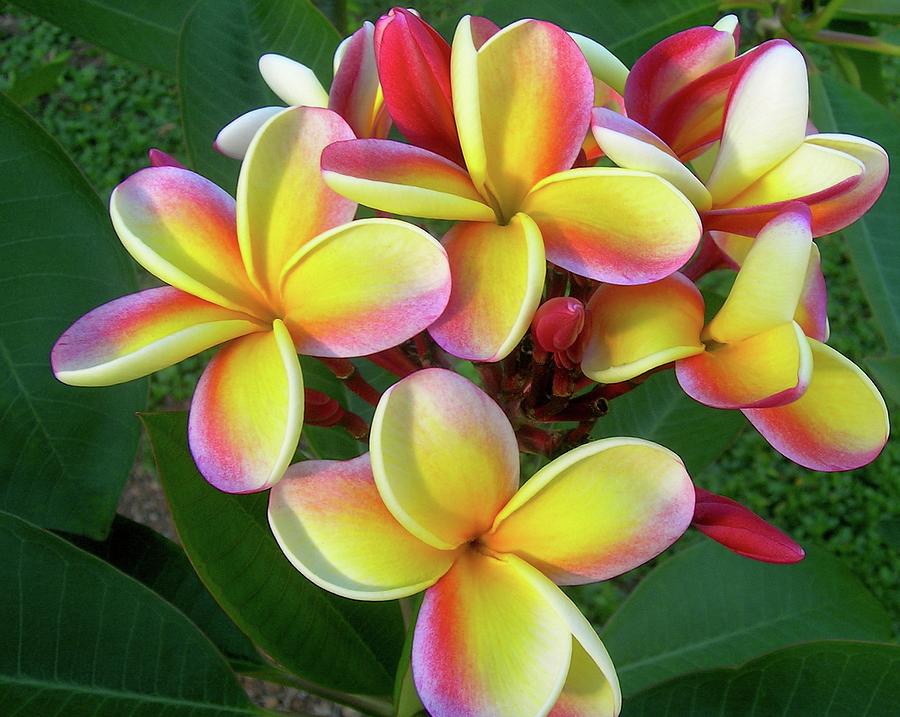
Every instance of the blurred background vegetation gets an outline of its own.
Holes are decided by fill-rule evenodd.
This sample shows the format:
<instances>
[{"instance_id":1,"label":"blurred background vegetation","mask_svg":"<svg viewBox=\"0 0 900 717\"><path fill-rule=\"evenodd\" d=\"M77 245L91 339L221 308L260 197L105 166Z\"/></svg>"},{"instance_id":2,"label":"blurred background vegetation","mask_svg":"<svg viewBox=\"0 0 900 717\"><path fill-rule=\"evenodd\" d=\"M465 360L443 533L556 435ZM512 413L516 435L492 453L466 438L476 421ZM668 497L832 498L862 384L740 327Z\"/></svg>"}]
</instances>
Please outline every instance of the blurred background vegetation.
<instances>
[{"instance_id":1,"label":"blurred background vegetation","mask_svg":"<svg viewBox=\"0 0 900 717\"><path fill-rule=\"evenodd\" d=\"M105 200L118 181L147 164L146 149L156 147L184 159L176 83L174 78L107 53L23 11L0 3L0 89L10 94L60 142ZM863 470L833 474L810 472L783 459L749 427L714 465L695 478L703 486L741 501L807 545L821 545L843 560L892 612L896 629L900 622L900 446L893 440L879 459ZM820 241L828 285L833 347L857 362L886 352L844 248L843 238L833 237ZM141 448L121 510L172 536L147 449ZM207 356L200 356L154 375L151 380L151 409L185 408ZM619 580L578 589L572 593L594 622L601 625L648 567ZM855 78L881 92L894 112L900 109L900 58L890 57L876 70L880 75ZM364 19L374 20L390 6L386 3L364 1L347 3L347 29ZM415 4L426 19L445 27L457 13L452 2L430 0ZM810 56L817 65L843 64L841 55L814 46ZM744 43L755 43L752 27L745 26ZM691 534L680 545L699 539Z\"/></svg>"}]
</instances>

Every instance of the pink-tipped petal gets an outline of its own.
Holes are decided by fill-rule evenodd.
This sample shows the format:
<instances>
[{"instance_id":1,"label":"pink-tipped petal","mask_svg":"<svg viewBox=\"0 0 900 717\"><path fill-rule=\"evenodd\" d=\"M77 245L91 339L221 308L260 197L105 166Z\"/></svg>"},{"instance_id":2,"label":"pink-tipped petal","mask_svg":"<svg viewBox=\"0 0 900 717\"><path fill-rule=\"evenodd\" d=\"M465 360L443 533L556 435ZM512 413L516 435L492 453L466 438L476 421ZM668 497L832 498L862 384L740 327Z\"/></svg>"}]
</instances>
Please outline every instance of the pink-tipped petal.
<instances>
[{"instance_id":1,"label":"pink-tipped petal","mask_svg":"<svg viewBox=\"0 0 900 717\"><path fill-rule=\"evenodd\" d=\"M651 173L615 168L597 167L569 170L547 178L534 187L524 202L522 211L530 216L540 228L548 260L579 275L613 284L638 284L658 280L678 270L691 256L698 245L701 234L700 219L690 201L667 181Z\"/></svg>"},{"instance_id":2,"label":"pink-tipped petal","mask_svg":"<svg viewBox=\"0 0 900 717\"><path fill-rule=\"evenodd\" d=\"M616 383L629 380L660 366L705 351L700 339L704 318L704 301L697 287L681 274L677 273L651 284L632 286L600 285L588 303L589 328L581 366L585 375L600 383Z\"/></svg>"},{"instance_id":3,"label":"pink-tipped petal","mask_svg":"<svg viewBox=\"0 0 900 717\"><path fill-rule=\"evenodd\" d=\"M473 127L457 119L463 151L476 186L480 186L479 177L484 176L485 196L491 196L506 220L517 212L524 197L540 179L572 167L588 129L593 96L593 80L587 63L575 42L560 27L541 21L523 20L505 28L489 39L476 53L472 75L453 75L454 102L463 102L474 94L479 110L479 122ZM470 139L483 153L484 166L479 168L470 151Z\"/></svg>"},{"instance_id":4,"label":"pink-tipped petal","mask_svg":"<svg viewBox=\"0 0 900 717\"><path fill-rule=\"evenodd\" d=\"M414 594L433 584L450 568L457 552L439 550L425 544L400 525L387 509L378 493L371 470L369 455L364 455L348 461L306 461L292 465L270 492L268 513L270 526L282 550L294 566L314 583L329 591L349 598L363 600L390 600Z\"/></svg>"},{"instance_id":5,"label":"pink-tipped petal","mask_svg":"<svg viewBox=\"0 0 900 717\"><path fill-rule=\"evenodd\" d=\"M797 400L807 389L812 375L812 359L807 341L800 326L792 321L736 343L723 345L714 349L676 362L676 375L680 385L687 394L701 403L716 408L749 408L777 406Z\"/></svg>"},{"instance_id":6,"label":"pink-tipped petal","mask_svg":"<svg viewBox=\"0 0 900 717\"><path fill-rule=\"evenodd\" d=\"M699 211L710 209L711 199L709 193L701 181L695 177L664 142L651 132L632 120L608 109L594 108L592 115L592 133L600 149L618 166L627 169L646 171L663 177L685 195Z\"/></svg>"},{"instance_id":7,"label":"pink-tipped petal","mask_svg":"<svg viewBox=\"0 0 900 717\"><path fill-rule=\"evenodd\" d=\"M438 154L460 164L462 159L453 112L450 71L450 46L434 29L415 14L403 8L394 8L378 21L376 32L376 55L385 103L398 129L414 145Z\"/></svg>"},{"instance_id":8,"label":"pink-tipped petal","mask_svg":"<svg viewBox=\"0 0 900 717\"><path fill-rule=\"evenodd\" d=\"M495 221L495 213L486 205L463 168L439 155L413 146L388 140L369 139L337 142L326 148L322 155L322 172L325 182L334 190L342 195L367 206L396 214L450 220Z\"/></svg>"},{"instance_id":9,"label":"pink-tipped petal","mask_svg":"<svg viewBox=\"0 0 900 717\"><path fill-rule=\"evenodd\" d=\"M483 717L487 715L525 717L540 717L547 714L558 698L566 680L572 649L572 637L565 620L524 573L518 561L492 557L471 550L465 552L446 575L427 591L418 615L411 655L414 682L423 704L430 714L440 717Z\"/></svg>"},{"instance_id":10,"label":"pink-tipped petal","mask_svg":"<svg viewBox=\"0 0 900 717\"><path fill-rule=\"evenodd\" d=\"M732 34L712 27L696 27L677 33L656 44L635 63L629 75L625 88L625 100L629 116L636 121L646 125L650 123L657 109L671 96L697 78L734 59L735 47Z\"/></svg>"},{"instance_id":11,"label":"pink-tipped petal","mask_svg":"<svg viewBox=\"0 0 900 717\"><path fill-rule=\"evenodd\" d=\"M98 386L119 383L150 374L225 341L266 328L249 316L228 310L171 287L161 287L143 291L117 299L94 309L74 323L57 341L52 350L51 364L58 380L71 385Z\"/></svg>"},{"instance_id":12,"label":"pink-tipped petal","mask_svg":"<svg viewBox=\"0 0 900 717\"><path fill-rule=\"evenodd\" d=\"M278 286L284 266L300 247L323 232L350 221L356 212L356 204L337 194L325 184L321 176L320 163L322 150L331 143L353 138L353 132L340 116L328 110L310 107L293 107L278 114L268 121L253 139L241 168L237 190L237 224L241 253L248 272L255 285L275 303L278 299Z\"/></svg>"},{"instance_id":13,"label":"pink-tipped petal","mask_svg":"<svg viewBox=\"0 0 900 717\"><path fill-rule=\"evenodd\" d=\"M483 539L486 546L500 553L513 553L536 567L557 584L570 585L606 580L641 565L666 549L687 529L694 511L694 489L683 463L675 454L656 444L636 438L614 438L591 442L572 450L548 464L526 483L497 516L493 529Z\"/></svg>"},{"instance_id":14,"label":"pink-tipped petal","mask_svg":"<svg viewBox=\"0 0 900 717\"><path fill-rule=\"evenodd\" d=\"M413 374L388 388L378 405L372 424L370 444L372 467L380 494L391 512L411 533L438 549L453 549L489 530L497 513L518 487L519 455L516 440L511 424L497 404L467 379L445 369L426 369Z\"/></svg>"},{"instance_id":15,"label":"pink-tipped petal","mask_svg":"<svg viewBox=\"0 0 900 717\"><path fill-rule=\"evenodd\" d=\"M869 378L851 361L825 344L809 339L813 363L812 379L805 393L797 400L786 405L773 408L745 410L744 414L773 447L792 461L812 470L829 471L851 470L867 464L877 457L886 443L889 432L888 414L883 398Z\"/></svg>"},{"instance_id":16,"label":"pink-tipped petal","mask_svg":"<svg viewBox=\"0 0 900 717\"><path fill-rule=\"evenodd\" d=\"M347 122L357 137L369 137L376 136L384 129L379 125L383 101L375 59L374 44L374 27L371 22L364 22L361 28L351 35L343 46L341 59L329 92L328 108L342 116Z\"/></svg>"},{"instance_id":17,"label":"pink-tipped petal","mask_svg":"<svg viewBox=\"0 0 900 717\"><path fill-rule=\"evenodd\" d=\"M803 143L808 113L808 82L805 62L800 52L785 40L772 40L752 56L740 69L726 103L724 128L719 151L707 185L715 206L725 204L795 151Z\"/></svg>"},{"instance_id":18,"label":"pink-tipped petal","mask_svg":"<svg viewBox=\"0 0 900 717\"><path fill-rule=\"evenodd\" d=\"M823 343L828 340L830 333L829 323L827 313L827 290L824 276L822 272L820 252L816 244L813 244L800 299L794 319L801 327L806 335Z\"/></svg>"},{"instance_id":19,"label":"pink-tipped petal","mask_svg":"<svg viewBox=\"0 0 900 717\"><path fill-rule=\"evenodd\" d=\"M250 144L258 131L270 118L286 109L284 107L268 106L252 110L236 118L220 130L213 144L214 149L224 155L233 159L242 160L245 156Z\"/></svg>"},{"instance_id":20,"label":"pink-tipped petal","mask_svg":"<svg viewBox=\"0 0 900 717\"><path fill-rule=\"evenodd\" d=\"M189 445L199 471L215 487L230 493L256 492L270 487L280 480L292 459L298 442L303 420L304 396L300 364L288 331L280 320L276 320L271 331L244 336L231 342L216 355L204 371L193 396L189 418Z\"/></svg>"},{"instance_id":21,"label":"pink-tipped petal","mask_svg":"<svg viewBox=\"0 0 900 717\"><path fill-rule=\"evenodd\" d=\"M758 561L780 564L789 564L801 561L805 555L804 549L786 534L741 504L727 497L715 494L698 487L696 491L696 502L692 525L707 536L739 555Z\"/></svg>"},{"instance_id":22,"label":"pink-tipped petal","mask_svg":"<svg viewBox=\"0 0 900 717\"><path fill-rule=\"evenodd\" d=\"M208 180L190 171L173 167L152 167L138 171L115 188L110 199L110 213L113 224L125 248L143 267L166 283L208 301L233 310L254 314L262 309L261 298L250 282L242 264L235 228L235 201L223 190Z\"/></svg>"},{"instance_id":23,"label":"pink-tipped petal","mask_svg":"<svg viewBox=\"0 0 900 717\"><path fill-rule=\"evenodd\" d=\"M770 221L762 230L741 262L741 267L725 303L707 326L703 336L720 343L735 343L782 325L793 320L801 295L808 268L812 242L809 211L804 205L797 204Z\"/></svg>"},{"instance_id":24,"label":"pink-tipped petal","mask_svg":"<svg viewBox=\"0 0 900 717\"><path fill-rule=\"evenodd\" d=\"M156 148L150 148L148 151L148 158L151 166L156 167L169 166L184 169L188 169L184 165L171 155Z\"/></svg>"},{"instance_id":25,"label":"pink-tipped petal","mask_svg":"<svg viewBox=\"0 0 900 717\"><path fill-rule=\"evenodd\" d=\"M544 283L546 264L541 233L528 215L517 214L507 226L490 223L461 223L454 226L443 240L449 259L453 286L445 313L428 329L432 336L443 349L457 357L479 361L497 361L507 356L524 336L539 304Z\"/></svg>"},{"instance_id":26,"label":"pink-tipped petal","mask_svg":"<svg viewBox=\"0 0 900 717\"><path fill-rule=\"evenodd\" d=\"M363 356L395 346L424 330L443 312L450 294L451 279L446 253L439 243L424 231L408 223L390 219L366 219L352 222L337 228L306 244L286 266L281 288L286 320L298 352L307 355L335 357Z\"/></svg>"}]
</instances>

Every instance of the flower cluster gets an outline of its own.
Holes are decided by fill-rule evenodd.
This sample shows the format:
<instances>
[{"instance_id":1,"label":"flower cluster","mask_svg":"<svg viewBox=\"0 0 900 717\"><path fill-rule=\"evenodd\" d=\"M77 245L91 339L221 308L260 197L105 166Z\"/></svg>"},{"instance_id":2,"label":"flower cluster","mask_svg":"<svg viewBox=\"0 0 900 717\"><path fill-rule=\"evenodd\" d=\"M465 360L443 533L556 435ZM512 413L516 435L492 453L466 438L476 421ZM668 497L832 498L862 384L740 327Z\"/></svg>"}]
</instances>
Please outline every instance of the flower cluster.
<instances>
[{"instance_id":1,"label":"flower cluster","mask_svg":"<svg viewBox=\"0 0 900 717\"><path fill-rule=\"evenodd\" d=\"M655 45L629 70L601 45L546 22L525 19L501 29L483 17L463 17L450 45L412 10L395 9L341 43L329 92L304 65L274 54L259 59L263 79L288 106L255 109L229 123L216 139L217 150L242 161L236 198L160 153L114 191L109 204L113 224L129 254L165 284L102 305L74 323L53 347L53 372L64 383L97 387L135 379L223 343L201 376L189 410L189 445L200 473L218 489L239 493L270 489L270 527L287 558L312 582L339 595L364 600L391 600L425 592L412 643L412 674L423 705L435 717L491 715L574 717L619 714L622 699L612 662L592 627L558 587L604 580L630 570L666 550L691 524L742 555L772 562L799 561L804 553L791 539L735 502L694 487L679 457L654 443L627 437L584 442L610 402L659 370L673 369L686 394L709 407L740 410L777 451L812 470L848 470L874 460L888 439L887 409L875 386L853 363L829 347L825 284L814 238L844 228L871 207L887 181L887 155L862 137L818 133L809 121L807 71L802 55L784 40L771 40L740 54L736 18L682 32ZM369 452L350 461L295 460L306 410L308 423L339 427L369 441ZM321 392L305 390L298 354L316 357L376 407L372 427ZM348 358L366 357L402 378L381 395L362 379ZM697 282L721 267L733 271L731 290L714 312ZM554 457L520 488L520 449ZM388 214L452 222L440 243L419 227ZM472 365L482 387L448 369ZM379 211L379 218L354 220L358 203ZM392 123L407 142L386 139Z\"/></svg>"}]
</instances>

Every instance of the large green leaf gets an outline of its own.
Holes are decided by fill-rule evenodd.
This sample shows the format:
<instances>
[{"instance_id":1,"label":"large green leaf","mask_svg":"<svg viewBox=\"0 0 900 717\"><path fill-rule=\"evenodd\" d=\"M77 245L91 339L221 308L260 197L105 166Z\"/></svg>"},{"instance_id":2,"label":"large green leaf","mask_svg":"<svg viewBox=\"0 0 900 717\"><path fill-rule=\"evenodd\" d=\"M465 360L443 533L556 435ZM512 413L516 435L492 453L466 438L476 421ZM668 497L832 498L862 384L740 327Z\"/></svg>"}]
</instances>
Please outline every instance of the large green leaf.
<instances>
[{"instance_id":1,"label":"large green leaf","mask_svg":"<svg viewBox=\"0 0 900 717\"><path fill-rule=\"evenodd\" d=\"M656 683L691 671L735 664L796 642L833 638L884 641L892 639L891 620L883 608L846 567L824 551L812 550L802 562L791 566L767 565L738 556L708 540L665 561L642 581L605 627L602 636L615 662L624 693L629 695Z\"/></svg>"},{"instance_id":2,"label":"large green leaf","mask_svg":"<svg viewBox=\"0 0 900 717\"><path fill-rule=\"evenodd\" d=\"M502 26L525 16L552 21L569 30L589 36L607 47L629 66L654 44L669 35L692 26L712 23L717 19L719 2L715 0L660 0L636 2L632 0L572 0L552 3L545 0L486 0L483 13Z\"/></svg>"},{"instance_id":3,"label":"large green leaf","mask_svg":"<svg viewBox=\"0 0 900 717\"><path fill-rule=\"evenodd\" d=\"M653 376L644 383L626 394L610 401L608 414L599 419L593 432L593 437L634 436L654 441L677 453L682 459L692 475L696 476L719 456L732 442L745 424L740 412L715 409L704 406L689 398L679 386L672 370Z\"/></svg>"},{"instance_id":4,"label":"large green leaf","mask_svg":"<svg viewBox=\"0 0 900 717\"><path fill-rule=\"evenodd\" d=\"M225 494L210 486L197 472L186 445L186 416L180 413L148 414L143 417L151 438L165 492L185 551L203 582L229 616L259 648L287 670L324 687L357 693L389 695L403 642L403 623L397 603L366 603L340 598L317 588L293 568L281 552L268 527L266 515L267 493L243 496Z\"/></svg>"},{"instance_id":5,"label":"large green leaf","mask_svg":"<svg viewBox=\"0 0 900 717\"><path fill-rule=\"evenodd\" d=\"M118 515L106 540L101 542L75 539L75 543L142 583L183 612L196 625L204 632L237 669L255 672L267 666L246 636L236 627L202 584L181 547L150 528Z\"/></svg>"},{"instance_id":6,"label":"large green leaf","mask_svg":"<svg viewBox=\"0 0 900 717\"><path fill-rule=\"evenodd\" d=\"M897 228L900 223L900 177L895 170L890 178L882 196L865 216L843 231L851 258L876 321L891 354L900 354L900 245L896 239ZM812 115L816 126L823 132L839 131L864 137L882 145L892 159L900 156L900 122L896 116L865 93L833 77L814 73L811 78Z\"/></svg>"},{"instance_id":7,"label":"large green leaf","mask_svg":"<svg viewBox=\"0 0 900 717\"><path fill-rule=\"evenodd\" d=\"M258 57L270 51L284 54L312 68L327 88L331 74L332 56L340 37L321 13L307 0L200 0L186 20L181 37L178 70L185 138L193 168L233 193L240 163L215 153L212 144L219 130L238 115L258 107L283 103L274 96L260 77L257 66Z\"/></svg>"},{"instance_id":8,"label":"large green leaf","mask_svg":"<svg viewBox=\"0 0 900 717\"><path fill-rule=\"evenodd\" d=\"M134 275L96 194L56 142L9 99L0 96L0 290L0 507L46 527L103 538L114 516L116 502L133 460L140 428L132 415L146 403L146 381L105 389L70 388L55 381L48 362L53 343L73 320L97 305L135 290Z\"/></svg>"},{"instance_id":9,"label":"large green leaf","mask_svg":"<svg viewBox=\"0 0 900 717\"><path fill-rule=\"evenodd\" d=\"M250 705L224 658L184 615L147 588L102 561L55 536L8 514L0 514L0 642L0 714L24 717L46 717L52 715L91 715L95 717L120 717L126 715L189 717L261 714Z\"/></svg>"},{"instance_id":10,"label":"large green leaf","mask_svg":"<svg viewBox=\"0 0 900 717\"><path fill-rule=\"evenodd\" d=\"M896 716L900 699L900 647L895 645L842 641L821 641L795 646L766 655L735 669L727 669L691 674L643 692L626 701L624 714L628 717L890 717Z\"/></svg>"},{"instance_id":11,"label":"large green leaf","mask_svg":"<svg viewBox=\"0 0 900 717\"><path fill-rule=\"evenodd\" d=\"M846 0L838 10L837 17L865 21L872 21L895 22L900 21L900 2L896 0Z\"/></svg>"},{"instance_id":12,"label":"large green leaf","mask_svg":"<svg viewBox=\"0 0 900 717\"><path fill-rule=\"evenodd\" d=\"M900 407L900 356L889 356L866 359L866 366L869 371L885 396Z\"/></svg>"},{"instance_id":13,"label":"large green leaf","mask_svg":"<svg viewBox=\"0 0 900 717\"><path fill-rule=\"evenodd\" d=\"M156 69L175 74L178 35L185 17L196 0L15 0L15 4L30 12L40 16L70 33L119 55Z\"/></svg>"}]
</instances>

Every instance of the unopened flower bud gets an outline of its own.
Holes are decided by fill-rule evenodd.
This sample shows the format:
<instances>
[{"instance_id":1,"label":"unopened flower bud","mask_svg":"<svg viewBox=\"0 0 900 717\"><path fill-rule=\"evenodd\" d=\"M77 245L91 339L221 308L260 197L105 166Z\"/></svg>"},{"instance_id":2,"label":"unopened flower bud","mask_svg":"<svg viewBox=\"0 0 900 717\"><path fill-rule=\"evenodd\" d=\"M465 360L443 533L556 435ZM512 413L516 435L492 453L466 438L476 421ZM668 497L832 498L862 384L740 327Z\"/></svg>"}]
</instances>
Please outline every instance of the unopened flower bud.
<instances>
[{"instance_id":1,"label":"unopened flower bud","mask_svg":"<svg viewBox=\"0 0 900 717\"><path fill-rule=\"evenodd\" d=\"M182 169L186 169L186 167L171 155L155 148L150 148L148 151L148 156L151 167L174 167Z\"/></svg>"},{"instance_id":2,"label":"unopened flower bud","mask_svg":"<svg viewBox=\"0 0 900 717\"><path fill-rule=\"evenodd\" d=\"M549 300L539 307L532 322L532 333L536 347L544 352L553 354L557 364L565 368L572 368L580 362L581 346L580 337L585 326L586 312L584 304L578 299L571 297L557 297Z\"/></svg>"},{"instance_id":3,"label":"unopened flower bud","mask_svg":"<svg viewBox=\"0 0 900 717\"><path fill-rule=\"evenodd\" d=\"M805 557L804 549L786 534L734 500L696 487L695 511L692 525L706 535L735 553L759 561L771 563L797 563Z\"/></svg>"}]
</instances>

